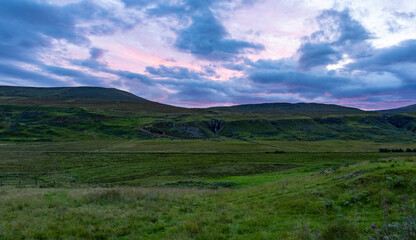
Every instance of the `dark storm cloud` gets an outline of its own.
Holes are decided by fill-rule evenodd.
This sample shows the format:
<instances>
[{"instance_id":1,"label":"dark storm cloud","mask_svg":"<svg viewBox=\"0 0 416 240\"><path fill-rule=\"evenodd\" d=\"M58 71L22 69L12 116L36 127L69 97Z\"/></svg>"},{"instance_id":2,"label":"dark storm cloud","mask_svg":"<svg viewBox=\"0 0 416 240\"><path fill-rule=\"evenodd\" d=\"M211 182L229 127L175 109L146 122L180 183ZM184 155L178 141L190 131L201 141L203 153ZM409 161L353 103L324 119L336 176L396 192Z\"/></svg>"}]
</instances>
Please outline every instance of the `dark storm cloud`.
<instances>
[{"instance_id":1,"label":"dark storm cloud","mask_svg":"<svg viewBox=\"0 0 416 240\"><path fill-rule=\"evenodd\" d=\"M183 4L175 5L160 5L155 8L149 9L148 14L156 16L174 15L181 19L188 15L190 24L187 28L177 30L177 38L174 45L178 50L191 53L197 57L210 60L228 60L232 59L248 50L255 51L264 50L264 45L229 38L229 34L220 21L214 15L210 7L215 3L220 1L210 0L205 1L189 0Z\"/></svg>"}]
</instances>

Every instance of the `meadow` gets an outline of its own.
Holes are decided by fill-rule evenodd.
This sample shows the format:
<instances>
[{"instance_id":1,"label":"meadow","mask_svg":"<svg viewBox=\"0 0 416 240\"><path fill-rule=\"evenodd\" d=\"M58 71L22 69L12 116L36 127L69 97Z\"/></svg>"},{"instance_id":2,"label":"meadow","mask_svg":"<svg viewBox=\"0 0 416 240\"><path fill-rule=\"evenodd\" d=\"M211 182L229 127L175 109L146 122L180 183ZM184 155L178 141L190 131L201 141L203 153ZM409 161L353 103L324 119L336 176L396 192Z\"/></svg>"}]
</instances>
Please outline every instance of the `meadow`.
<instances>
[{"instance_id":1,"label":"meadow","mask_svg":"<svg viewBox=\"0 0 416 240\"><path fill-rule=\"evenodd\" d=\"M186 109L155 103L115 89L83 88L36 89L7 87L0 89L0 216L0 239L306 239L316 240L357 239L416 239L416 150L416 116L413 112L380 113L323 104L286 104L282 103L238 106L228 108Z\"/></svg>"},{"instance_id":2,"label":"meadow","mask_svg":"<svg viewBox=\"0 0 416 240\"><path fill-rule=\"evenodd\" d=\"M379 153L378 148L416 147L411 143L386 143L355 141L325 141L317 142L257 140L253 142L230 140L181 140L156 139L152 140L104 140L98 141L13 143L7 142L0 143L0 178L2 182L0 189L0 239L366 239L397 235L397 239L412 239L415 229L415 224L408 221L415 218L416 162L416 153Z\"/></svg>"}]
</instances>

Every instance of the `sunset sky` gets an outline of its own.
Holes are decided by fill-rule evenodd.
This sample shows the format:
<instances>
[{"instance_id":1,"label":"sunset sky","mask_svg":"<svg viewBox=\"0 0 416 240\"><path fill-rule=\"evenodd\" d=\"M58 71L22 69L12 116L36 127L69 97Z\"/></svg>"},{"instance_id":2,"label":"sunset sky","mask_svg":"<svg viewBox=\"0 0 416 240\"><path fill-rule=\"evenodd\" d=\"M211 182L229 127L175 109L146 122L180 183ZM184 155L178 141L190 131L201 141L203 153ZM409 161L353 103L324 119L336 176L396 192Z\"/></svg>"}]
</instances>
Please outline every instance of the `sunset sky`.
<instances>
[{"instance_id":1,"label":"sunset sky","mask_svg":"<svg viewBox=\"0 0 416 240\"><path fill-rule=\"evenodd\" d=\"M92 86L113 87L129 91L147 99L177 106L196 107L272 102L312 102L338 104L366 109L382 109L416 104L416 0L357 0L345 1L313 0L87 0L0 0L0 85L52 87L63 86Z\"/></svg>"}]
</instances>

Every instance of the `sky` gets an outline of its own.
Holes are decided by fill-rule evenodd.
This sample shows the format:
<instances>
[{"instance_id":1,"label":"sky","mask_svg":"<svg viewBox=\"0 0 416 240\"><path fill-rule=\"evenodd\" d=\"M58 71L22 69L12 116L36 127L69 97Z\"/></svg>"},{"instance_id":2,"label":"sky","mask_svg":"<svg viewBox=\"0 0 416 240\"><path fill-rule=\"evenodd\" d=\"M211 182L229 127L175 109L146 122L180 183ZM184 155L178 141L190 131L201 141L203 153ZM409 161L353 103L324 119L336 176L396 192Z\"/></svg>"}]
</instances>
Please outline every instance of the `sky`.
<instances>
[{"instance_id":1,"label":"sky","mask_svg":"<svg viewBox=\"0 0 416 240\"><path fill-rule=\"evenodd\" d=\"M311 102L336 104L370 110L400 107L416 103L416 1L412 0L250 0L0 0L0 85L47 87L74 86L91 86L112 87L128 91L150 100L182 107L201 107L272 102Z\"/></svg>"}]
</instances>

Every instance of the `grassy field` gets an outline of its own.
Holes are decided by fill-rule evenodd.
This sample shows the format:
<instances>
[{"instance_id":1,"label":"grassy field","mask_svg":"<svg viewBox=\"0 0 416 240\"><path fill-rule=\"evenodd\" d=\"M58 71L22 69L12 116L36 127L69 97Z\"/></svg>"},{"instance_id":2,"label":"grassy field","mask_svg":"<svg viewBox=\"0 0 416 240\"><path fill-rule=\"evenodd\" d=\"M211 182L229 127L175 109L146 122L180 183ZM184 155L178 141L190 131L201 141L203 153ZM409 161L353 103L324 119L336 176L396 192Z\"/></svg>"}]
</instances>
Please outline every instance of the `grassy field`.
<instances>
[{"instance_id":1,"label":"grassy field","mask_svg":"<svg viewBox=\"0 0 416 240\"><path fill-rule=\"evenodd\" d=\"M400 234L397 239L406 239L404 234L415 234L415 228L411 221L415 217L416 163L416 153L378 153L378 148L416 148L412 143L384 143L357 141L321 141L317 142L257 140L253 142L233 140L178 140L160 139L150 140L117 141L111 140L43 143L0 143L0 217L0 239L368 239L372 237L377 240L386 235ZM276 149L286 153L275 153Z\"/></svg>"}]
</instances>

